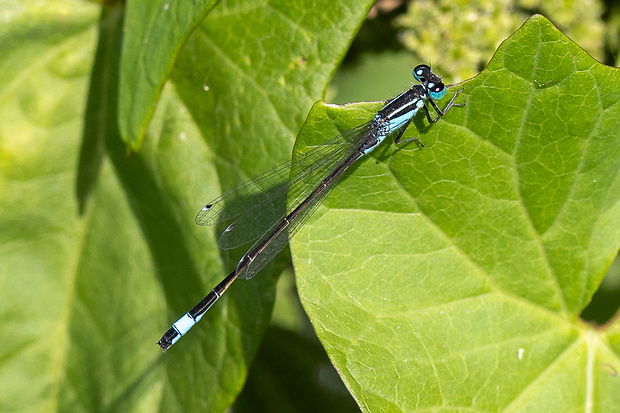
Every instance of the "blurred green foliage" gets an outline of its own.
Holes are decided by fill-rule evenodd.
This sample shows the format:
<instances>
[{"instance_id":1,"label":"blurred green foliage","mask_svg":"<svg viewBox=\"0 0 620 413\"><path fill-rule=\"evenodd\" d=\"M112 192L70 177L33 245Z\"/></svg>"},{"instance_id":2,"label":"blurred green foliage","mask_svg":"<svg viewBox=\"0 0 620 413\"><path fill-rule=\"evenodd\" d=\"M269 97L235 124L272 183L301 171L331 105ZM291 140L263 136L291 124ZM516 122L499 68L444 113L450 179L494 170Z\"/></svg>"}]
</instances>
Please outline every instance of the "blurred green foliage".
<instances>
[{"instance_id":1,"label":"blurred green foliage","mask_svg":"<svg viewBox=\"0 0 620 413\"><path fill-rule=\"evenodd\" d=\"M604 4L599 0L578 1L568 0L485 0L481 1L457 0L420 0L411 2L405 14L395 19L395 25L401 30L400 35L403 45L421 61L430 62L436 70L456 82L472 77L484 68L496 48L529 17L535 13L540 13L552 21L557 27L599 61L605 61L606 47L613 47L617 56L618 47L617 38L619 23L617 17L611 18L607 26L603 21Z\"/></svg>"}]
</instances>

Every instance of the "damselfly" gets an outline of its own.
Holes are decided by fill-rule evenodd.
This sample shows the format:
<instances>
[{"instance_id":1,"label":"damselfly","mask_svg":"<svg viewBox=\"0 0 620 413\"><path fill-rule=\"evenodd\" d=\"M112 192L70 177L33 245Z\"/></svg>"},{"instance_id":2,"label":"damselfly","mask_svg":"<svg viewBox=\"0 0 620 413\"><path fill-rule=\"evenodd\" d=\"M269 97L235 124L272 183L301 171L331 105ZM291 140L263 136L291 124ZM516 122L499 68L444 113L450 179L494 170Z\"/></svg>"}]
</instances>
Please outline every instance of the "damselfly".
<instances>
[{"instance_id":1,"label":"damselfly","mask_svg":"<svg viewBox=\"0 0 620 413\"><path fill-rule=\"evenodd\" d=\"M218 246L223 249L231 249L255 241L254 245L243 256L235 269L200 302L171 326L157 343L165 351L183 336L204 314L237 278L251 278L273 258L282 249L322 202L350 166L360 158L372 151L389 135L397 131L396 144L418 139L401 140L403 134L418 111L423 108L429 122L434 123L452 107L462 105L453 102L461 89L455 93L443 111L434 103L446 95L446 87L427 65L419 65L413 69L413 77L420 82L391 100L368 122L346 131L311 150L292 159L223 194L205 206L196 216L196 224L209 225L236 219L221 235ZM428 101L438 116L432 118L426 105Z\"/></svg>"}]
</instances>

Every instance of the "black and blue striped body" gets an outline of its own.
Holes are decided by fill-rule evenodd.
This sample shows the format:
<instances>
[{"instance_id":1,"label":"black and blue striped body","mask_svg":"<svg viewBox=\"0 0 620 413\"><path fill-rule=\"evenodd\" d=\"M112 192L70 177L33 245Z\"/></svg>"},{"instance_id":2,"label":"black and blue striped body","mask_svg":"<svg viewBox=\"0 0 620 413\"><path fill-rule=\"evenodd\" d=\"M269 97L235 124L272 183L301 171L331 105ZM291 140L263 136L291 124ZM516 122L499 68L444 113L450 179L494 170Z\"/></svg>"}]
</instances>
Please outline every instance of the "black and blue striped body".
<instances>
[{"instance_id":1,"label":"black and blue striped body","mask_svg":"<svg viewBox=\"0 0 620 413\"><path fill-rule=\"evenodd\" d=\"M352 164L381 144L388 135L398 132L395 143L404 142L400 138L420 109L424 109L429 123L435 123L453 104L457 91L443 111L438 108L434 101L445 97L446 89L440 78L433 74L427 65L419 65L413 71L413 76L419 83L387 102L368 123L345 132L329 142L339 142L340 148L335 145L323 145L297 157L229 191L203 207L196 217L197 224L208 225L235 218L235 222L226 229L225 234L241 234L243 239L247 234L240 231L252 221L245 219L249 214L261 212L262 201L250 205L247 213L241 208L233 208L234 214L228 213L226 207L237 202L237 207L246 206L238 203L242 196L258 189L258 183L271 182L271 178L291 170L292 165L304 172L297 174L302 179L293 179L289 182L272 181L278 191L267 189L265 193L270 195L269 202L275 203L275 197L287 207L282 215L269 219L266 232L255 233L246 242L259 239L241 259L236 268L199 303L173 324L158 341L158 345L165 351L190 330L238 277L250 278L278 253L314 211ZM312 177L311 172L317 169L306 159L311 159L321 163L322 176ZM426 105L427 101L439 115L432 120ZM302 194L287 205L287 193Z\"/></svg>"}]
</instances>

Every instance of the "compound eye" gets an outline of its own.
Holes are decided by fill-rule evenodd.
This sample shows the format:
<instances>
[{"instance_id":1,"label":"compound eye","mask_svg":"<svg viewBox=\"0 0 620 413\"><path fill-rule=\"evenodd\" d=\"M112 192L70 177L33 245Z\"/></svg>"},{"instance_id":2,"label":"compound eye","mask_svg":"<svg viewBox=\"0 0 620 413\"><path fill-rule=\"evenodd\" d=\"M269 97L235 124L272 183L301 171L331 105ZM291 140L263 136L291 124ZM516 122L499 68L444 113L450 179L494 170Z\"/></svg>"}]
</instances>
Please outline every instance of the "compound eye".
<instances>
[{"instance_id":1,"label":"compound eye","mask_svg":"<svg viewBox=\"0 0 620 413\"><path fill-rule=\"evenodd\" d=\"M414 78L418 81L421 82L427 81L426 80L430 72L431 74L430 67L426 65L419 65L414 68L413 73Z\"/></svg>"},{"instance_id":2,"label":"compound eye","mask_svg":"<svg viewBox=\"0 0 620 413\"><path fill-rule=\"evenodd\" d=\"M431 89L431 93L438 93L442 91L445 87L442 82L438 84L434 84L432 88Z\"/></svg>"},{"instance_id":3,"label":"compound eye","mask_svg":"<svg viewBox=\"0 0 620 413\"><path fill-rule=\"evenodd\" d=\"M444 84L440 82L438 83L429 83L428 86L428 90L429 94L432 99L437 100L441 99L445 96L446 92L446 88Z\"/></svg>"}]
</instances>

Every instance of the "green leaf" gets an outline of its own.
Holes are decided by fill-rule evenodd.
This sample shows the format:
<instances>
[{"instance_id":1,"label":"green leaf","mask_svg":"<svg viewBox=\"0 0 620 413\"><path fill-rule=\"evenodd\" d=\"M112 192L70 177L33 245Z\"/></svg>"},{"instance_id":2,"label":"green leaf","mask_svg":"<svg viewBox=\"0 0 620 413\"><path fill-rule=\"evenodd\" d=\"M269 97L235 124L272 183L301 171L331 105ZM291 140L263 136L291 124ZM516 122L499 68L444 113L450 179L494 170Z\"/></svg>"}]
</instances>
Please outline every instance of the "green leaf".
<instances>
[{"instance_id":1,"label":"green leaf","mask_svg":"<svg viewBox=\"0 0 620 413\"><path fill-rule=\"evenodd\" d=\"M134 27L147 27L155 21L145 12L141 24L128 24L122 5L100 7L91 3L53 0L9 3L0 41L6 50L0 58L0 148L0 279L2 286L0 330L6 338L0 358L0 411L95 410L140 411L222 411L230 406L243 385L248 369L270 320L275 279L283 260L276 261L251 283L237 282L191 333L163 355L155 343L165 330L234 268L240 254L221 251L217 245L218 228L207 229L194 225L195 214L204 204L243 179L289 158L293 139L313 101L319 98L369 6L368 2L310 2L258 4L254 1L220 3L188 40L161 95L141 152L128 154L118 124L127 113L119 110L119 78L132 62L121 55L119 44ZM139 62L148 62L150 88L132 92L142 114L129 121L131 130L141 130L149 116L150 105L172 57L150 49Z\"/></svg>"},{"instance_id":2,"label":"green leaf","mask_svg":"<svg viewBox=\"0 0 620 413\"><path fill-rule=\"evenodd\" d=\"M123 139L132 149L137 150L141 147L162 89L171 72L179 50L190 34L218 2L214 0L208 0L185 2L178 2L167 0L138 0L128 2L124 25L125 29L122 45L122 63L120 77L119 126Z\"/></svg>"},{"instance_id":3,"label":"green leaf","mask_svg":"<svg viewBox=\"0 0 620 413\"><path fill-rule=\"evenodd\" d=\"M92 59L92 46L96 41L97 6L89 3L59 0L43 4L39 1L4 2L0 43L3 51L0 55L0 216L0 332L4 338L0 358L0 411L50 411L57 403L58 383L63 374L67 344L68 304L73 298L76 258L84 231L74 194L73 178L77 164L79 139L83 126L84 105Z\"/></svg>"},{"instance_id":4,"label":"green leaf","mask_svg":"<svg viewBox=\"0 0 620 413\"><path fill-rule=\"evenodd\" d=\"M429 126L421 114L407 135L418 136L427 146L419 150L414 144L378 150L353 168L291 244L302 303L329 356L363 411L546 411L616 410L620 402L618 321L597 330L577 318L601 282L620 245L620 102L620 73L595 61L541 16L534 16L500 47L484 72L455 88L464 88L456 100L467 105L453 108L437 124ZM300 134L298 149L357 124L379 108L380 104L349 105L342 108L317 104Z\"/></svg>"}]
</instances>

